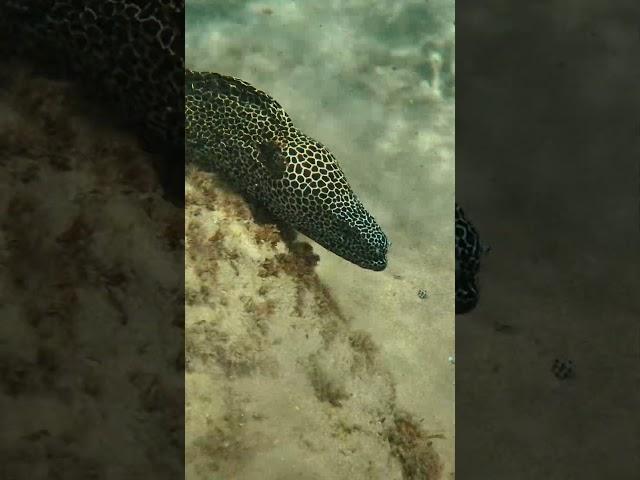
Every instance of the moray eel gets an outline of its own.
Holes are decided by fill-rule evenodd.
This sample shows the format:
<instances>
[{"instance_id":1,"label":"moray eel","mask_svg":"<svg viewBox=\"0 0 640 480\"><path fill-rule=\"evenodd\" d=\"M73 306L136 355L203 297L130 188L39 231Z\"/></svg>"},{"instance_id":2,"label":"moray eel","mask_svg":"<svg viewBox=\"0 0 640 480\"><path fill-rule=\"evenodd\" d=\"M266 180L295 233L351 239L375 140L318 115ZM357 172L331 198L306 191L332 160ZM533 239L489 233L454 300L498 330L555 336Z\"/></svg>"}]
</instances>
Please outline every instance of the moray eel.
<instances>
[{"instance_id":1,"label":"moray eel","mask_svg":"<svg viewBox=\"0 0 640 480\"><path fill-rule=\"evenodd\" d=\"M456 314L464 314L469 312L475 308L478 302L479 296L479 292L476 281L476 277L480 267L480 258L484 250L480 242L480 239L477 231L472 224L466 217L461 207L456 203L455 208L455 269L456 273L455 310Z\"/></svg>"},{"instance_id":2,"label":"moray eel","mask_svg":"<svg viewBox=\"0 0 640 480\"><path fill-rule=\"evenodd\" d=\"M125 118L134 126L149 148L163 154L162 163L156 164L163 185L173 199L181 203L175 196L183 196L184 140L184 1L88 0L0 0L0 55L27 57L49 73L78 80L93 93L100 96L118 108Z\"/></svg>"},{"instance_id":3,"label":"moray eel","mask_svg":"<svg viewBox=\"0 0 640 480\"><path fill-rule=\"evenodd\" d=\"M185 96L187 160L205 170L218 172L234 187L250 200L266 208L273 216L295 228L332 252L361 267L376 271L385 270L387 263L386 254L390 244L384 233L353 192L333 155L320 143L297 129L279 103L264 92L239 79L215 73L205 73L186 70Z\"/></svg>"},{"instance_id":4,"label":"moray eel","mask_svg":"<svg viewBox=\"0 0 640 480\"><path fill-rule=\"evenodd\" d=\"M185 104L184 32L184 1L78 0L0 0L0 55L23 55L54 68L56 73L81 79L84 85L120 108L129 122L135 126L151 148L163 153L164 163L156 166L169 197L179 203L184 202ZM265 207L277 218L289 224L335 253L364 268L382 271L386 266L388 239L351 190L333 156L319 143L297 130L279 104L266 94L239 80L219 75L187 72L187 146L197 164L209 170L216 170L250 199Z\"/></svg>"}]
</instances>

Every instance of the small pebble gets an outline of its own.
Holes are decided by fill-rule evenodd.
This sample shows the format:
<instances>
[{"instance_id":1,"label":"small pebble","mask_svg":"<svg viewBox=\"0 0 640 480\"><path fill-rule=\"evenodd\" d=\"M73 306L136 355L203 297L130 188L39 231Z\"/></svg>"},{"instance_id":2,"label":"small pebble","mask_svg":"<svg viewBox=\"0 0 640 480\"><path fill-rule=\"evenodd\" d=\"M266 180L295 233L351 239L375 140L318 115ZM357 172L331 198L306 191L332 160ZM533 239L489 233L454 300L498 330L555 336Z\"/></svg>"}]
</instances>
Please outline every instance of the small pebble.
<instances>
[{"instance_id":1,"label":"small pebble","mask_svg":"<svg viewBox=\"0 0 640 480\"><path fill-rule=\"evenodd\" d=\"M574 363L570 360L566 359L562 359L556 358L553 362L551 370L555 377L560 380L564 380L575 377L575 367Z\"/></svg>"}]
</instances>

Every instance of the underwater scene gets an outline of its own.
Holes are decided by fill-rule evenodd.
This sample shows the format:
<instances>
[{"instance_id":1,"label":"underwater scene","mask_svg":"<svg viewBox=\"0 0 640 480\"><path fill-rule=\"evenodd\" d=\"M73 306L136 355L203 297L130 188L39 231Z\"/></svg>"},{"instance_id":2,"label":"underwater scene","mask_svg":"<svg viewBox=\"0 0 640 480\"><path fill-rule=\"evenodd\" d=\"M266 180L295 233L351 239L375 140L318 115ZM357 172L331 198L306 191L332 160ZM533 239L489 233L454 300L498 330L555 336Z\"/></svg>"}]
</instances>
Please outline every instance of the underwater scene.
<instances>
[{"instance_id":1,"label":"underwater scene","mask_svg":"<svg viewBox=\"0 0 640 480\"><path fill-rule=\"evenodd\" d=\"M446 479L454 477L455 352L454 347L454 228L455 16L453 1L233 1L187 0L186 5L186 54L185 307L185 463L188 479Z\"/></svg>"}]
</instances>

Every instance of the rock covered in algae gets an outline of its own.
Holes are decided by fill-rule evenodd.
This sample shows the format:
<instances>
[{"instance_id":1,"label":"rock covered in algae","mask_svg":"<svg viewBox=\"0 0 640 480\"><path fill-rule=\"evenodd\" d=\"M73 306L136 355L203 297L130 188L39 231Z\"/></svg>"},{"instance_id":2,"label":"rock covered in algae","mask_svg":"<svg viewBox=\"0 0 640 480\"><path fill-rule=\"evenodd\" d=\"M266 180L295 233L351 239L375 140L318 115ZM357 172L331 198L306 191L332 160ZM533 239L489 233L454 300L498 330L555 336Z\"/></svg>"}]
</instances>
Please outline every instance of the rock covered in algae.
<instances>
[{"instance_id":1,"label":"rock covered in algae","mask_svg":"<svg viewBox=\"0 0 640 480\"><path fill-rule=\"evenodd\" d=\"M135 139L105 122L105 113L79 99L72 84L40 78L14 65L0 65L0 213L0 403L3 413L0 440L0 477L8 479L87 478L176 478L183 472L183 282L182 211L163 200L148 157Z\"/></svg>"},{"instance_id":2,"label":"rock covered in algae","mask_svg":"<svg viewBox=\"0 0 640 480\"><path fill-rule=\"evenodd\" d=\"M366 332L354 331L313 269L317 260L309 245L297 242L286 248L276 227L257 224L245 202L218 182L217 178L194 170L187 173L186 190L185 256L186 260L185 294L186 310L186 476L191 479L229 478L258 479L308 478L321 479L438 479L443 468L419 422L396 408L394 380L382 364L377 347Z\"/></svg>"}]
</instances>

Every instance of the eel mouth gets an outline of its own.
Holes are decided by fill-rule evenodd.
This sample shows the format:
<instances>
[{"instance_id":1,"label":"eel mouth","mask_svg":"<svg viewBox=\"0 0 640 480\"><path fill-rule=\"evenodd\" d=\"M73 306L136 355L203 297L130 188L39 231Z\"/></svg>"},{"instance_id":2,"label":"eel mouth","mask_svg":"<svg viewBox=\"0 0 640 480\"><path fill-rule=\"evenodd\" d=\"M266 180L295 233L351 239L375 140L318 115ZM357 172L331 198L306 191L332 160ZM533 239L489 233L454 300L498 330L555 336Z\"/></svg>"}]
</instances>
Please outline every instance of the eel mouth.
<instances>
[{"instance_id":1,"label":"eel mouth","mask_svg":"<svg viewBox=\"0 0 640 480\"><path fill-rule=\"evenodd\" d=\"M382 271L386 269L388 263L387 258L388 248L390 244L383 232L379 229L373 238L368 238L351 228L334 235L328 234L324 231L321 232L307 233L304 228L298 227L299 231L322 246L324 248L347 261L360 267L368 270L377 271Z\"/></svg>"}]
</instances>

